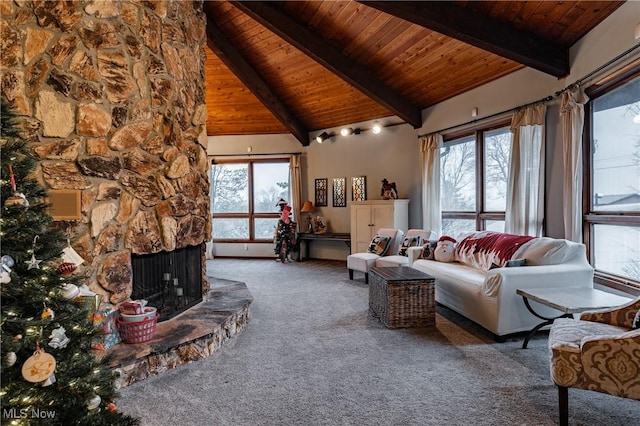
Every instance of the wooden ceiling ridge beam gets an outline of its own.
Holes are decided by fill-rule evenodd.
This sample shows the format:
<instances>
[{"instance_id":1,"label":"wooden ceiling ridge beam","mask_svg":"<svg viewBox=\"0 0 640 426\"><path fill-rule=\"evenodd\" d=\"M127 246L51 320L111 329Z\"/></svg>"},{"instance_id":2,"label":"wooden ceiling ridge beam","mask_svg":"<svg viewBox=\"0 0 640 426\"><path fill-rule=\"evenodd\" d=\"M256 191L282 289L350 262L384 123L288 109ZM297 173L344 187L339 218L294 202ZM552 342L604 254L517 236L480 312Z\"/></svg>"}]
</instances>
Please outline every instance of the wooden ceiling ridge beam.
<instances>
[{"instance_id":1,"label":"wooden ceiling ridge beam","mask_svg":"<svg viewBox=\"0 0 640 426\"><path fill-rule=\"evenodd\" d=\"M211 18L207 15L207 43L209 47L225 64L248 88L300 142L304 146L308 146L310 142L308 129L290 110L278 96L274 94L270 87L262 78L259 74L245 59L242 55L222 32Z\"/></svg>"},{"instance_id":2,"label":"wooden ceiling ridge beam","mask_svg":"<svg viewBox=\"0 0 640 426\"><path fill-rule=\"evenodd\" d=\"M458 6L454 2L442 1L433 2L397 1L362 1L358 2L386 13L472 45L559 78L568 75L570 70L569 48L543 39L532 34L518 29L510 25L469 9Z\"/></svg>"},{"instance_id":3,"label":"wooden ceiling ridge beam","mask_svg":"<svg viewBox=\"0 0 640 426\"><path fill-rule=\"evenodd\" d=\"M388 109L415 128L422 127L422 116L421 109L385 83L374 76L371 70L351 60L339 50L311 29L291 17L269 2L247 2L231 1L233 5L248 15L345 81Z\"/></svg>"}]
</instances>

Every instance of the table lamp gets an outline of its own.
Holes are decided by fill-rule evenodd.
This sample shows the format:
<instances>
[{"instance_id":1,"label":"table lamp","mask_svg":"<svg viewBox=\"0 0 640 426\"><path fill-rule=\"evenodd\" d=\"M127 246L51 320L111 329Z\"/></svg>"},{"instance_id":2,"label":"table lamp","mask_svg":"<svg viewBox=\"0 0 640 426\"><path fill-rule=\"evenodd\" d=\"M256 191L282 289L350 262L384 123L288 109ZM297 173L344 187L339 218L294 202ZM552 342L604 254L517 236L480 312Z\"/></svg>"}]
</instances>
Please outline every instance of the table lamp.
<instances>
[{"instance_id":1,"label":"table lamp","mask_svg":"<svg viewBox=\"0 0 640 426\"><path fill-rule=\"evenodd\" d=\"M301 210L301 213L306 213L308 217L308 233L314 233L314 230L312 222L312 213L314 210L313 203L310 201L305 201Z\"/></svg>"}]
</instances>

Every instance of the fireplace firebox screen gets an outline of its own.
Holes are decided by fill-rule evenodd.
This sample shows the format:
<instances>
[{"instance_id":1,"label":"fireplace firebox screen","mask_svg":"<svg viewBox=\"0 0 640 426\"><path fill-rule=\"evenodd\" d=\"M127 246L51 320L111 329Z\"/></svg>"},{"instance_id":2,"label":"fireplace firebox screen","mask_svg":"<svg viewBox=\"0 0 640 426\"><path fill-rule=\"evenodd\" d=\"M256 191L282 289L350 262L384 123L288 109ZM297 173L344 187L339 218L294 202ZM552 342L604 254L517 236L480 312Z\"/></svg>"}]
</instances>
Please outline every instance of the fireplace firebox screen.
<instances>
[{"instance_id":1,"label":"fireplace firebox screen","mask_svg":"<svg viewBox=\"0 0 640 426\"><path fill-rule=\"evenodd\" d=\"M132 256L133 283L132 300L146 300L149 306L156 307L160 314L159 321L163 321L172 318L200 302L202 298L202 245L198 245L175 250L170 252L161 252L153 254Z\"/></svg>"}]
</instances>

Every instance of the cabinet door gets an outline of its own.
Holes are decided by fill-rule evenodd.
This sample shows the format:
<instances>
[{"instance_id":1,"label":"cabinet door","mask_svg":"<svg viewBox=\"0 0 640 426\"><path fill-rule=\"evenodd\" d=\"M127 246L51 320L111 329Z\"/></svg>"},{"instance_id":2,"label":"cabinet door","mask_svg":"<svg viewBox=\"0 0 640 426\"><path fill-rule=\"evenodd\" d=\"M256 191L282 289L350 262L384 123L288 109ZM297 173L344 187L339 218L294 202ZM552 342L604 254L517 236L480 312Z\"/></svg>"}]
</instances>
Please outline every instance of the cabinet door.
<instances>
[{"instance_id":1,"label":"cabinet door","mask_svg":"<svg viewBox=\"0 0 640 426\"><path fill-rule=\"evenodd\" d=\"M395 224L394 215L394 208L393 204L389 203L390 204L378 205L372 205L372 222L374 226L374 232L381 228L396 228Z\"/></svg>"},{"instance_id":2,"label":"cabinet door","mask_svg":"<svg viewBox=\"0 0 640 426\"><path fill-rule=\"evenodd\" d=\"M351 220L352 253L366 252L369 244L373 236L374 229L372 220L371 219L371 205L352 205Z\"/></svg>"}]
</instances>

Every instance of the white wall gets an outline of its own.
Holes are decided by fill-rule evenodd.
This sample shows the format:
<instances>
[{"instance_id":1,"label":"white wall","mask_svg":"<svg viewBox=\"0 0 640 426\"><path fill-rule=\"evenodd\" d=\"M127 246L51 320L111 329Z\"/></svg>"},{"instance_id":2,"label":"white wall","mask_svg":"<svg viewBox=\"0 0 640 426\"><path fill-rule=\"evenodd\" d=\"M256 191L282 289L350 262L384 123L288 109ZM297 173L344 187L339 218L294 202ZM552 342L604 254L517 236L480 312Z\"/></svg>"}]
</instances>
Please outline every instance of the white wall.
<instances>
[{"instance_id":1,"label":"white wall","mask_svg":"<svg viewBox=\"0 0 640 426\"><path fill-rule=\"evenodd\" d=\"M420 177L420 145L417 136L460 125L511 109L552 95L629 49L636 43L634 36L635 27L640 23L640 2L630 1L623 5L600 25L572 47L570 54L572 71L566 78L558 79L532 69L526 68L434 106L423 111L423 126L417 130L406 124L385 127L377 136L368 131L347 137L340 137L338 129L325 129L338 135L322 144L313 143L305 148L290 134L282 135L209 137L208 153L212 156L236 154L246 156L248 147L252 146L252 154L303 152L303 199L314 200L314 182L316 178L329 178L328 206L319 208L316 214L322 215L329 223L330 230L336 232L349 232L349 208L331 207L331 177L347 177L348 186L351 176L367 176L367 199L380 199L380 182L382 178L397 182L400 198L411 198L409 228L418 228L422 225ZM547 121L546 222L546 234L555 237L564 237L562 214L562 161L561 130L559 118L559 98L548 103ZM272 245L249 246L216 244L213 254L221 256L273 256ZM312 257L331 259L346 259L347 252L342 243L315 243L312 247ZM640 53L635 51L621 63L627 63L640 57ZM386 124L400 122L395 116L378 120ZM369 128L371 123L353 123L351 127ZM478 108L478 118L471 117L472 108ZM323 130L309 134L312 138ZM349 189L348 200L352 197Z\"/></svg>"}]
</instances>

